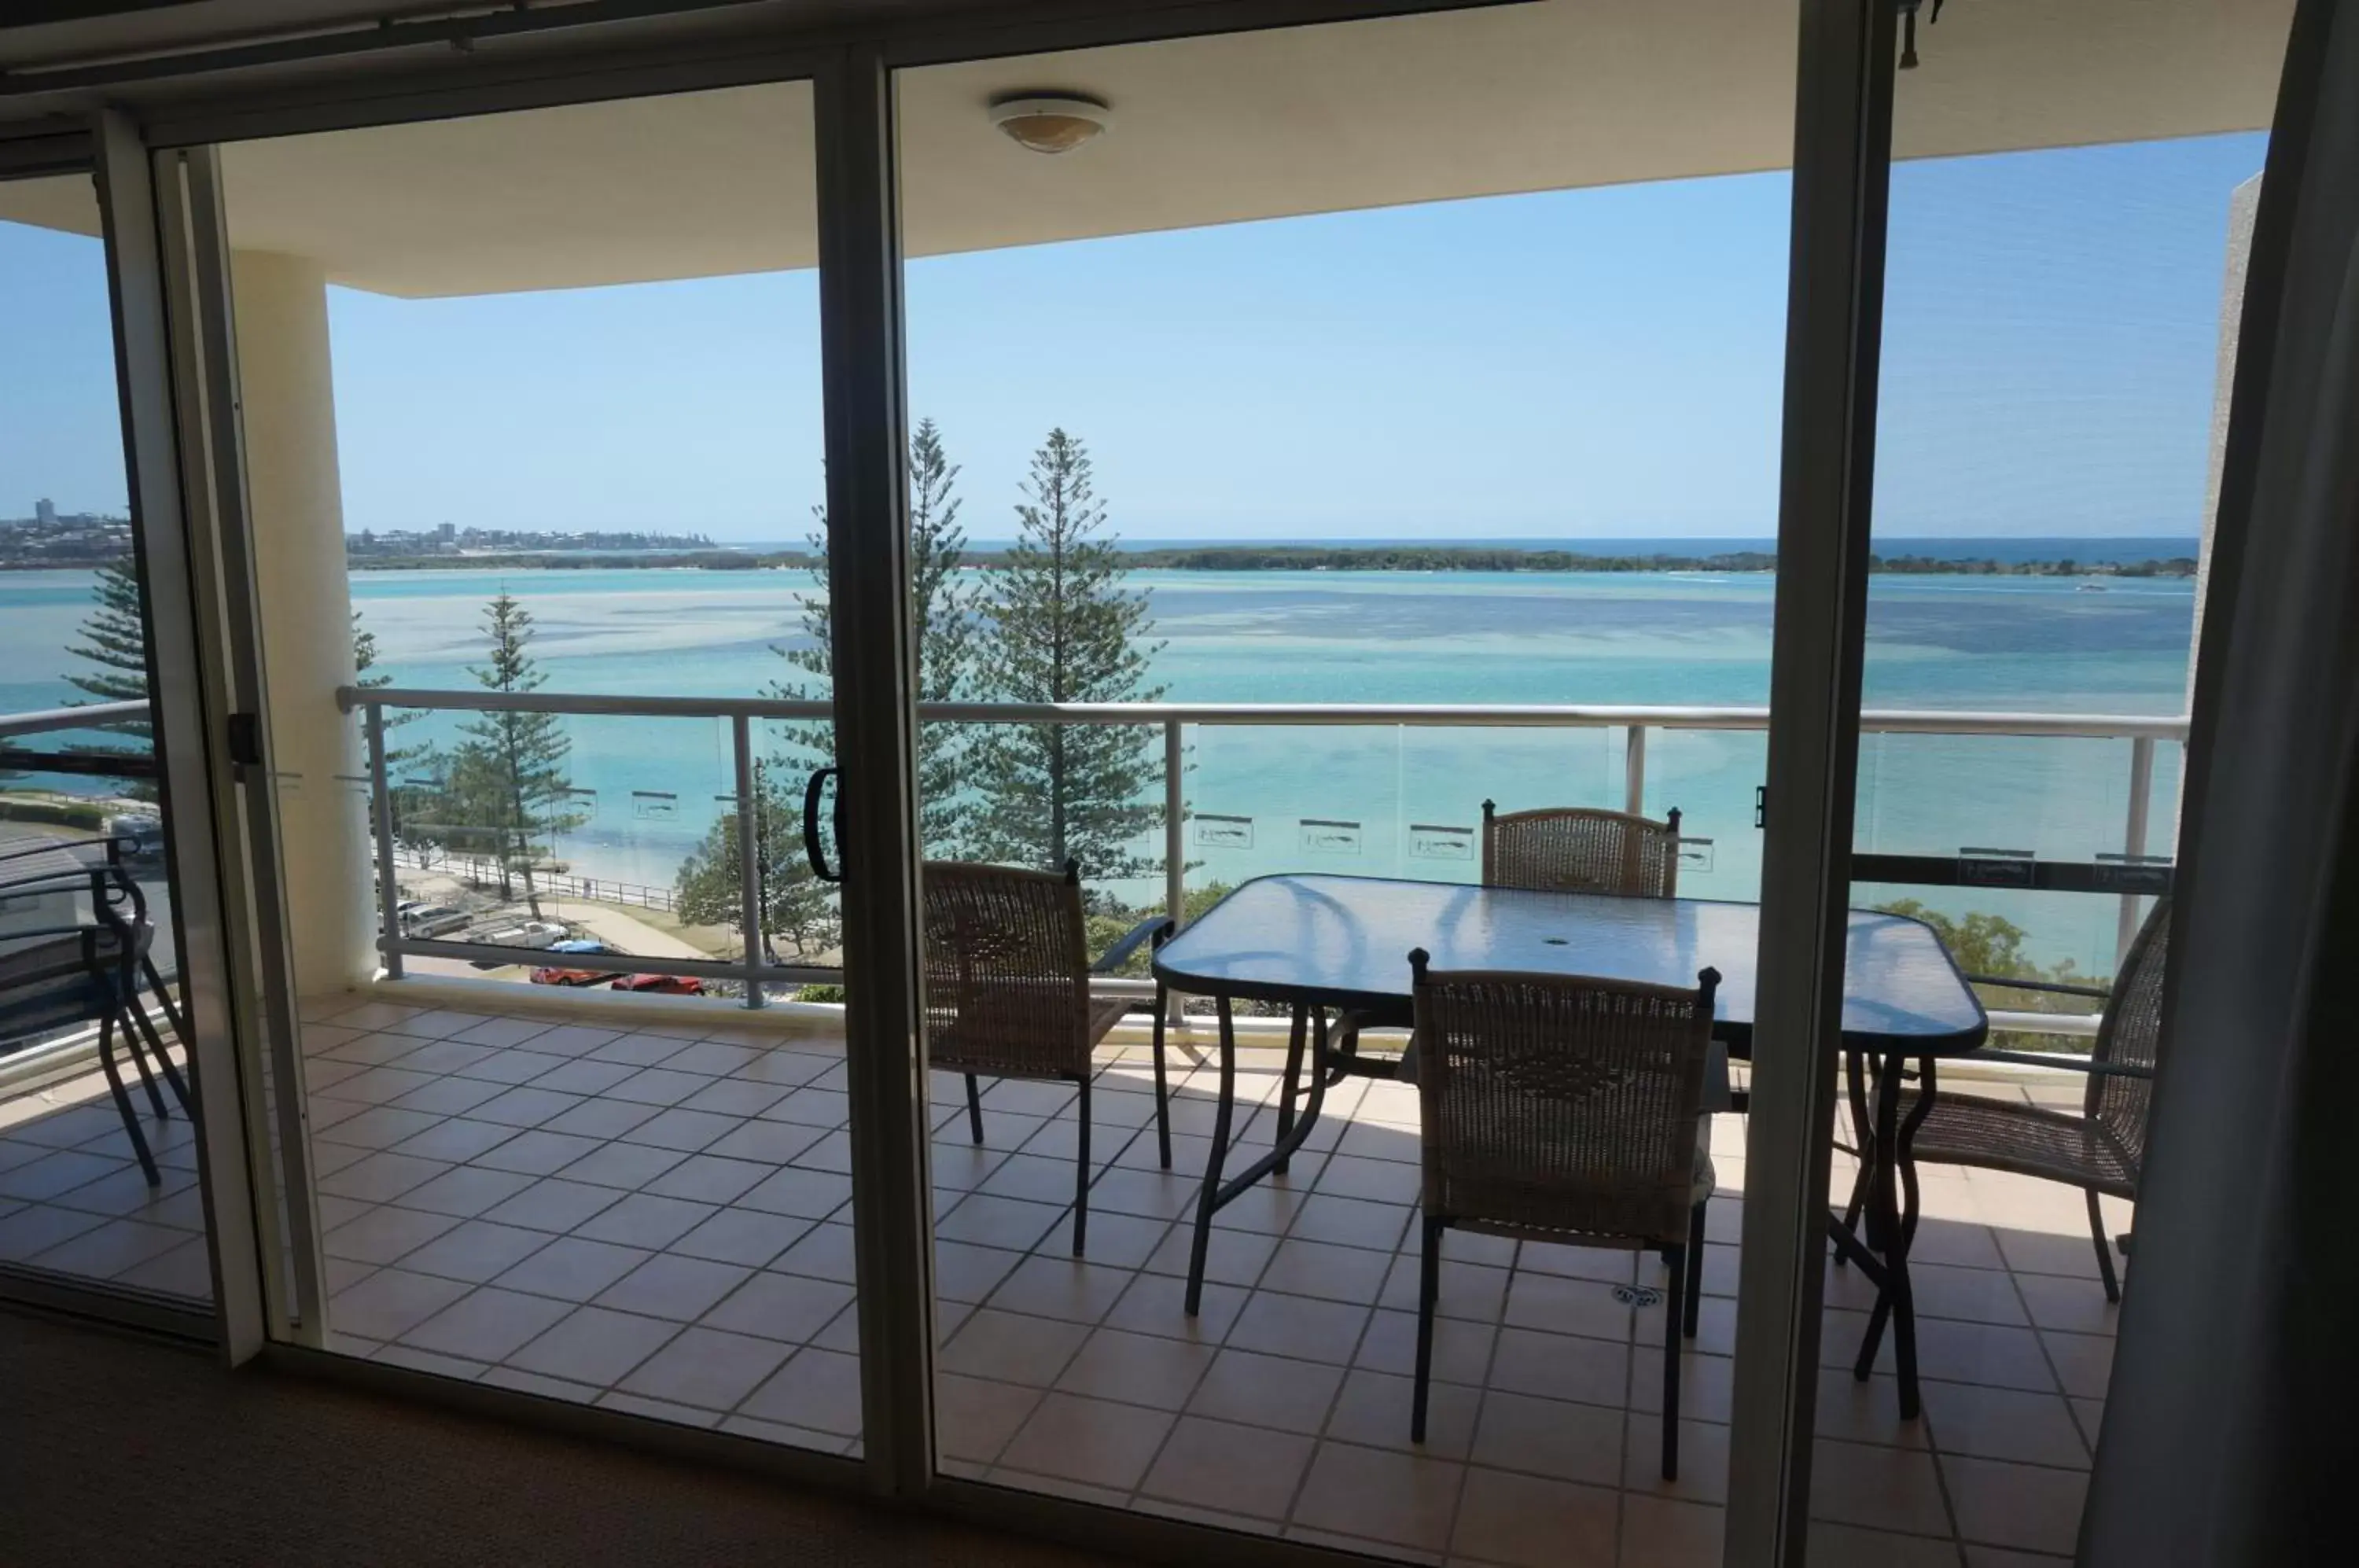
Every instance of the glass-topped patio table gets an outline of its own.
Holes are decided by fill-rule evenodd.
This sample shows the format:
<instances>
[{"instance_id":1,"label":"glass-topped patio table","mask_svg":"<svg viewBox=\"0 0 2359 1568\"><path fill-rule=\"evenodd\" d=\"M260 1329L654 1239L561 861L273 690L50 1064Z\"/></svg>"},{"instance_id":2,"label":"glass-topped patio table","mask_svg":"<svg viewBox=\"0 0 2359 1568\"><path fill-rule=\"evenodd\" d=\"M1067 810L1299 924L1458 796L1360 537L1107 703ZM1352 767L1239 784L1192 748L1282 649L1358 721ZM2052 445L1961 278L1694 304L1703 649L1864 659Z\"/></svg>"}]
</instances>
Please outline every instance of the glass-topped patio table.
<instances>
[{"instance_id":1,"label":"glass-topped patio table","mask_svg":"<svg viewBox=\"0 0 2359 1568\"><path fill-rule=\"evenodd\" d=\"M1189 1314L1198 1312L1213 1214L1267 1174L1283 1171L1317 1121L1326 1085L1351 1073L1392 1076L1394 1062L1363 1062L1352 1048L1330 1049L1328 1010L1337 1009L1354 1026L1404 1027L1411 1020L1410 949L1427 949L1432 969L1542 972L1691 986L1703 967L1719 970L1714 1034L1737 1059L1751 1058L1760 909L1754 903L1559 893L1333 875L1277 875L1247 881L1163 945L1153 961L1156 977L1174 991L1213 998L1220 1026L1219 1099L1196 1219L1185 1300ZM1934 931L1920 920L1856 909L1851 913L1843 986L1843 1049L1877 1067L1864 1239L1831 1214L1830 1236L1881 1291L1857 1368L1864 1378L1887 1320L1892 1323L1904 1416L1917 1413L1914 1323L1905 1263L1917 1206L1907 1142L1932 1103L1934 1061L1977 1051L1989 1027L1981 1004ZM1273 1148L1241 1171L1223 1178L1234 1118L1235 1048L1233 1005L1239 1000L1279 1004L1292 1010L1292 1029ZM1919 1088L1905 1127L1898 1116L1903 1073L1915 1061ZM1311 1047L1310 1080L1299 1116L1294 1106L1306 1043ZM1908 1186L1905 1215L1895 1188Z\"/></svg>"}]
</instances>

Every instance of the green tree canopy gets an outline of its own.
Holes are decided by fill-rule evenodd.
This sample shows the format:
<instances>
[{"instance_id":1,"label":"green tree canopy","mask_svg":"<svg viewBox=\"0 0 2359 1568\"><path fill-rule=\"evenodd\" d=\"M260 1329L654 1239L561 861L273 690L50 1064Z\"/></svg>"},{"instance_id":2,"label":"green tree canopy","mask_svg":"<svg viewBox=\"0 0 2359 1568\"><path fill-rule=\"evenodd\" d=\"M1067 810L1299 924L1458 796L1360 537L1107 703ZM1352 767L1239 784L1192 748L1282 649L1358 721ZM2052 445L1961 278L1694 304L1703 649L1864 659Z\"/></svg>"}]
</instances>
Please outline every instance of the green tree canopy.
<instances>
[{"instance_id":1,"label":"green tree canopy","mask_svg":"<svg viewBox=\"0 0 2359 1568\"><path fill-rule=\"evenodd\" d=\"M1166 689L1147 683L1152 621L1147 594L1125 591L1126 564L1105 528L1108 509L1094 493L1092 464L1083 441L1057 428L1036 452L1016 517L1020 534L998 577L986 657L978 662L982 694L1001 702L1078 703L1158 700ZM981 837L989 856L1049 868L1076 858L1093 881L1116 880L1147 875L1158 865L1136 853L1136 841L1161 820L1159 807L1140 798L1158 774L1158 732L1143 726L995 725L980 746Z\"/></svg>"},{"instance_id":2,"label":"green tree canopy","mask_svg":"<svg viewBox=\"0 0 2359 1568\"><path fill-rule=\"evenodd\" d=\"M127 553L106 562L96 573L96 602L80 629L80 639L69 651L94 668L68 671L63 679L99 703L149 700L144 597L135 558ZM93 726L129 738L129 744L96 749L104 754L145 758L153 757L152 727L147 721L127 721ZM125 792L140 800L155 800L158 792L152 780L129 779Z\"/></svg>"},{"instance_id":3,"label":"green tree canopy","mask_svg":"<svg viewBox=\"0 0 2359 1568\"><path fill-rule=\"evenodd\" d=\"M491 855L496 861L503 898L512 897L517 876L535 919L541 913L533 870L535 839L546 840L587 820L574 809L570 776L571 743L559 715L547 713L503 710L483 712L461 727L464 738L450 757L436 809L437 823L422 830L458 854ZM487 606L482 629L490 646L487 663L468 668L479 683L489 691L520 694L538 689L545 678L529 653L534 621L517 600L503 590Z\"/></svg>"},{"instance_id":4,"label":"green tree canopy","mask_svg":"<svg viewBox=\"0 0 2359 1568\"><path fill-rule=\"evenodd\" d=\"M833 889L812 873L803 850L799 794L782 765L765 761L756 763L756 885L761 888L760 924L763 953L775 958L782 938L799 958L814 961L841 944L841 924ZM679 916L690 924L724 926L743 932L738 812L725 812L679 867L675 885Z\"/></svg>"},{"instance_id":5,"label":"green tree canopy","mask_svg":"<svg viewBox=\"0 0 2359 1568\"><path fill-rule=\"evenodd\" d=\"M919 656L919 700L946 702L968 697L973 691L977 642L973 593L961 586L957 575L967 548L954 485L960 469L949 462L938 426L926 419L912 435L909 467L911 613ZM971 851L975 807L968 778L974 739L973 727L936 723L921 725L919 764L923 847L933 857L955 857ZM809 537L819 593L802 599L801 621L807 646L776 648L788 663L815 679L772 683L770 694L792 700L826 700L832 691L832 627L827 514L814 507L818 527ZM786 739L810 757L823 758L833 755L832 726L820 724L788 726Z\"/></svg>"}]
</instances>

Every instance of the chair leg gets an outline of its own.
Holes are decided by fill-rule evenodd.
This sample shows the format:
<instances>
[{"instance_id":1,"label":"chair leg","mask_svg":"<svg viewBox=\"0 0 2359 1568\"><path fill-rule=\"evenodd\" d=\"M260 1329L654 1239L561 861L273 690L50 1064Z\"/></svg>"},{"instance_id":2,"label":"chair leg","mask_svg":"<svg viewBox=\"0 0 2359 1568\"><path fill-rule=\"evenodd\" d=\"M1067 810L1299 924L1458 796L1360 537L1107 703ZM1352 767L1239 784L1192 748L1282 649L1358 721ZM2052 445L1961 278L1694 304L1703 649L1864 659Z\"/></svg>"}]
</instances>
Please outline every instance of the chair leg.
<instances>
[{"instance_id":1,"label":"chair leg","mask_svg":"<svg viewBox=\"0 0 2359 1568\"><path fill-rule=\"evenodd\" d=\"M1429 1215L1422 1219L1419 1299L1412 1410L1412 1442L1422 1445L1426 1438L1434 1316L1438 1296L1441 1234L1447 1223Z\"/></svg>"},{"instance_id":2,"label":"chair leg","mask_svg":"<svg viewBox=\"0 0 2359 1568\"><path fill-rule=\"evenodd\" d=\"M972 1140L978 1147L984 1142L984 1127L979 1094L977 1076L970 1072L964 1078Z\"/></svg>"},{"instance_id":3,"label":"chair leg","mask_svg":"<svg viewBox=\"0 0 2359 1568\"><path fill-rule=\"evenodd\" d=\"M2116 1303L2120 1301L2119 1286L2111 1254L2111 1246L2104 1221L2099 1194L2093 1189L2085 1192L2088 1216L2104 1288L2107 1301Z\"/></svg>"},{"instance_id":4,"label":"chair leg","mask_svg":"<svg viewBox=\"0 0 2359 1568\"><path fill-rule=\"evenodd\" d=\"M1169 1171L1172 1165L1165 1050L1168 996L1164 987L1158 986L1156 995L1152 1039L1152 1048L1158 1151L1161 1167Z\"/></svg>"},{"instance_id":5,"label":"chair leg","mask_svg":"<svg viewBox=\"0 0 2359 1568\"><path fill-rule=\"evenodd\" d=\"M160 1186L160 1173L140 1127L114 1055L113 1038L115 1023L114 1012L110 1010L102 1016L99 1057L110 1091L147 1184L151 1187Z\"/></svg>"},{"instance_id":6,"label":"chair leg","mask_svg":"<svg viewBox=\"0 0 2359 1568\"><path fill-rule=\"evenodd\" d=\"M173 1063L162 1037L136 1000L127 1014L139 1029L162 1077L169 1084L184 1113L194 1115L194 1105L191 1087ZM193 1061L190 1068L193 1073Z\"/></svg>"},{"instance_id":7,"label":"chair leg","mask_svg":"<svg viewBox=\"0 0 2359 1568\"><path fill-rule=\"evenodd\" d=\"M135 1025L132 1011L126 1008L122 1033L125 1050L137 1073L153 1111L159 1120L168 1120L169 1112L160 1087L150 1067Z\"/></svg>"},{"instance_id":8,"label":"chair leg","mask_svg":"<svg viewBox=\"0 0 2359 1568\"><path fill-rule=\"evenodd\" d=\"M1661 1430L1661 1475L1667 1482L1678 1479L1678 1417L1680 1367L1683 1348L1680 1334L1685 1311L1683 1298L1687 1271L1686 1247L1674 1248L1675 1259L1669 1272L1666 1306Z\"/></svg>"},{"instance_id":9,"label":"chair leg","mask_svg":"<svg viewBox=\"0 0 2359 1568\"><path fill-rule=\"evenodd\" d=\"M1698 1334L1702 1267L1704 1260L1704 1240L1707 1201L1692 1205L1688 1245L1686 1250L1686 1274L1684 1283L1684 1312L1681 1327L1682 1337L1692 1340Z\"/></svg>"},{"instance_id":10,"label":"chair leg","mask_svg":"<svg viewBox=\"0 0 2359 1568\"><path fill-rule=\"evenodd\" d=\"M1072 1225L1072 1256L1078 1258L1084 1257L1088 1196L1091 1176L1091 1079L1086 1070L1080 1079L1078 1105L1078 1144L1076 1188Z\"/></svg>"}]
</instances>

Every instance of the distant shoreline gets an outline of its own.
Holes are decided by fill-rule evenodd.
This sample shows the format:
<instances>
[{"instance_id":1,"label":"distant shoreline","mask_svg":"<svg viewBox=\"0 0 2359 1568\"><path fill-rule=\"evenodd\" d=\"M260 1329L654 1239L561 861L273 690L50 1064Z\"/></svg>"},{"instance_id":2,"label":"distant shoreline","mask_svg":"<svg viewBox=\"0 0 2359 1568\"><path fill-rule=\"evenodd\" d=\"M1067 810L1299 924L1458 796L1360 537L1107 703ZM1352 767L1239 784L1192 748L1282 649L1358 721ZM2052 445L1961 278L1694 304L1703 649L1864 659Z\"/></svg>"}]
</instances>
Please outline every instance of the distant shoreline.
<instances>
[{"instance_id":1,"label":"distant shoreline","mask_svg":"<svg viewBox=\"0 0 2359 1568\"><path fill-rule=\"evenodd\" d=\"M1138 549L1123 553L1125 566L1148 571L1221 572L1652 573L1672 572L1765 573L1775 572L1776 555L1762 550L1698 555L1651 552L1593 554L1554 547L1236 545ZM367 556L351 559L351 572L666 570L731 572L812 569L815 559L803 550L748 551L698 550L595 554L523 551L462 556ZM2198 566L2192 556L2124 561L2078 559L2006 560L1993 556L1870 555L1871 572L1897 575L2192 577ZM106 564L98 560L0 561L0 570L92 569ZM1005 568L1010 552L990 548L967 551L962 563L986 571Z\"/></svg>"}]
</instances>

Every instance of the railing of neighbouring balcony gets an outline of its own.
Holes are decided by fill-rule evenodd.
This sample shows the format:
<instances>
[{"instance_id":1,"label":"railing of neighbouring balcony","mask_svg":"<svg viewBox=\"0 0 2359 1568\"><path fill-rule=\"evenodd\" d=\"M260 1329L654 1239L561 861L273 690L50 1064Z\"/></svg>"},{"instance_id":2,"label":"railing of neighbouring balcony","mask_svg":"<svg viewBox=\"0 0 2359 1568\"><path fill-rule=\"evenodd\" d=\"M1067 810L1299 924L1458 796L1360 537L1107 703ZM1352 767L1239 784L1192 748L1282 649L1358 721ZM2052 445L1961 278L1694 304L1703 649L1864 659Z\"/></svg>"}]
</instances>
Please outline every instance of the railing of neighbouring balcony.
<instances>
[{"instance_id":1,"label":"railing of neighbouring balcony","mask_svg":"<svg viewBox=\"0 0 2359 1568\"><path fill-rule=\"evenodd\" d=\"M1358 726L1619 729L1625 734L1625 810L1641 811L1645 797L1648 730L1767 731L1771 717L1767 707L1574 705L1152 702L1083 704L921 703L920 720L943 723L1153 726L1163 733L1166 908L1174 920L1184 920L1185 732L1188 726ZM405 954L514 964L520 950L492 944L408 937L401 929L392 800L385 762L384 715L386 709L544 713L563 715L729 720L736 799L751 794L755 762L750 726L756 721L827 722L833 708L826 702L426 690L389 687L340 689L342 708L361 713L367 732L381 926L380 944L388 975L400 976ZM2157 742L2185 739L2185 717L1865 709L1861 715L1862 733L2128 740L2131 753L2121 865L2148 866L2149 805ZM750 940L745 961L632 957L633 972L732 980L745 985L747 1007L766 1006L765 987L839 980L835 967L765 963ZM758 833L749 813L740 813L737 848L745 930L758 924ZM1993 1012L1995 1027L2074 1036L2094 1033L2095 1017ZM1897 856L1859 856L1854 868L1861 880L1938 880L1939 865ZM2120 895L2118 946L2125 951L2149 884ZM2087 890L2110 885L2068 875L2041 886Z\"/></svg>"}]
</instances>

